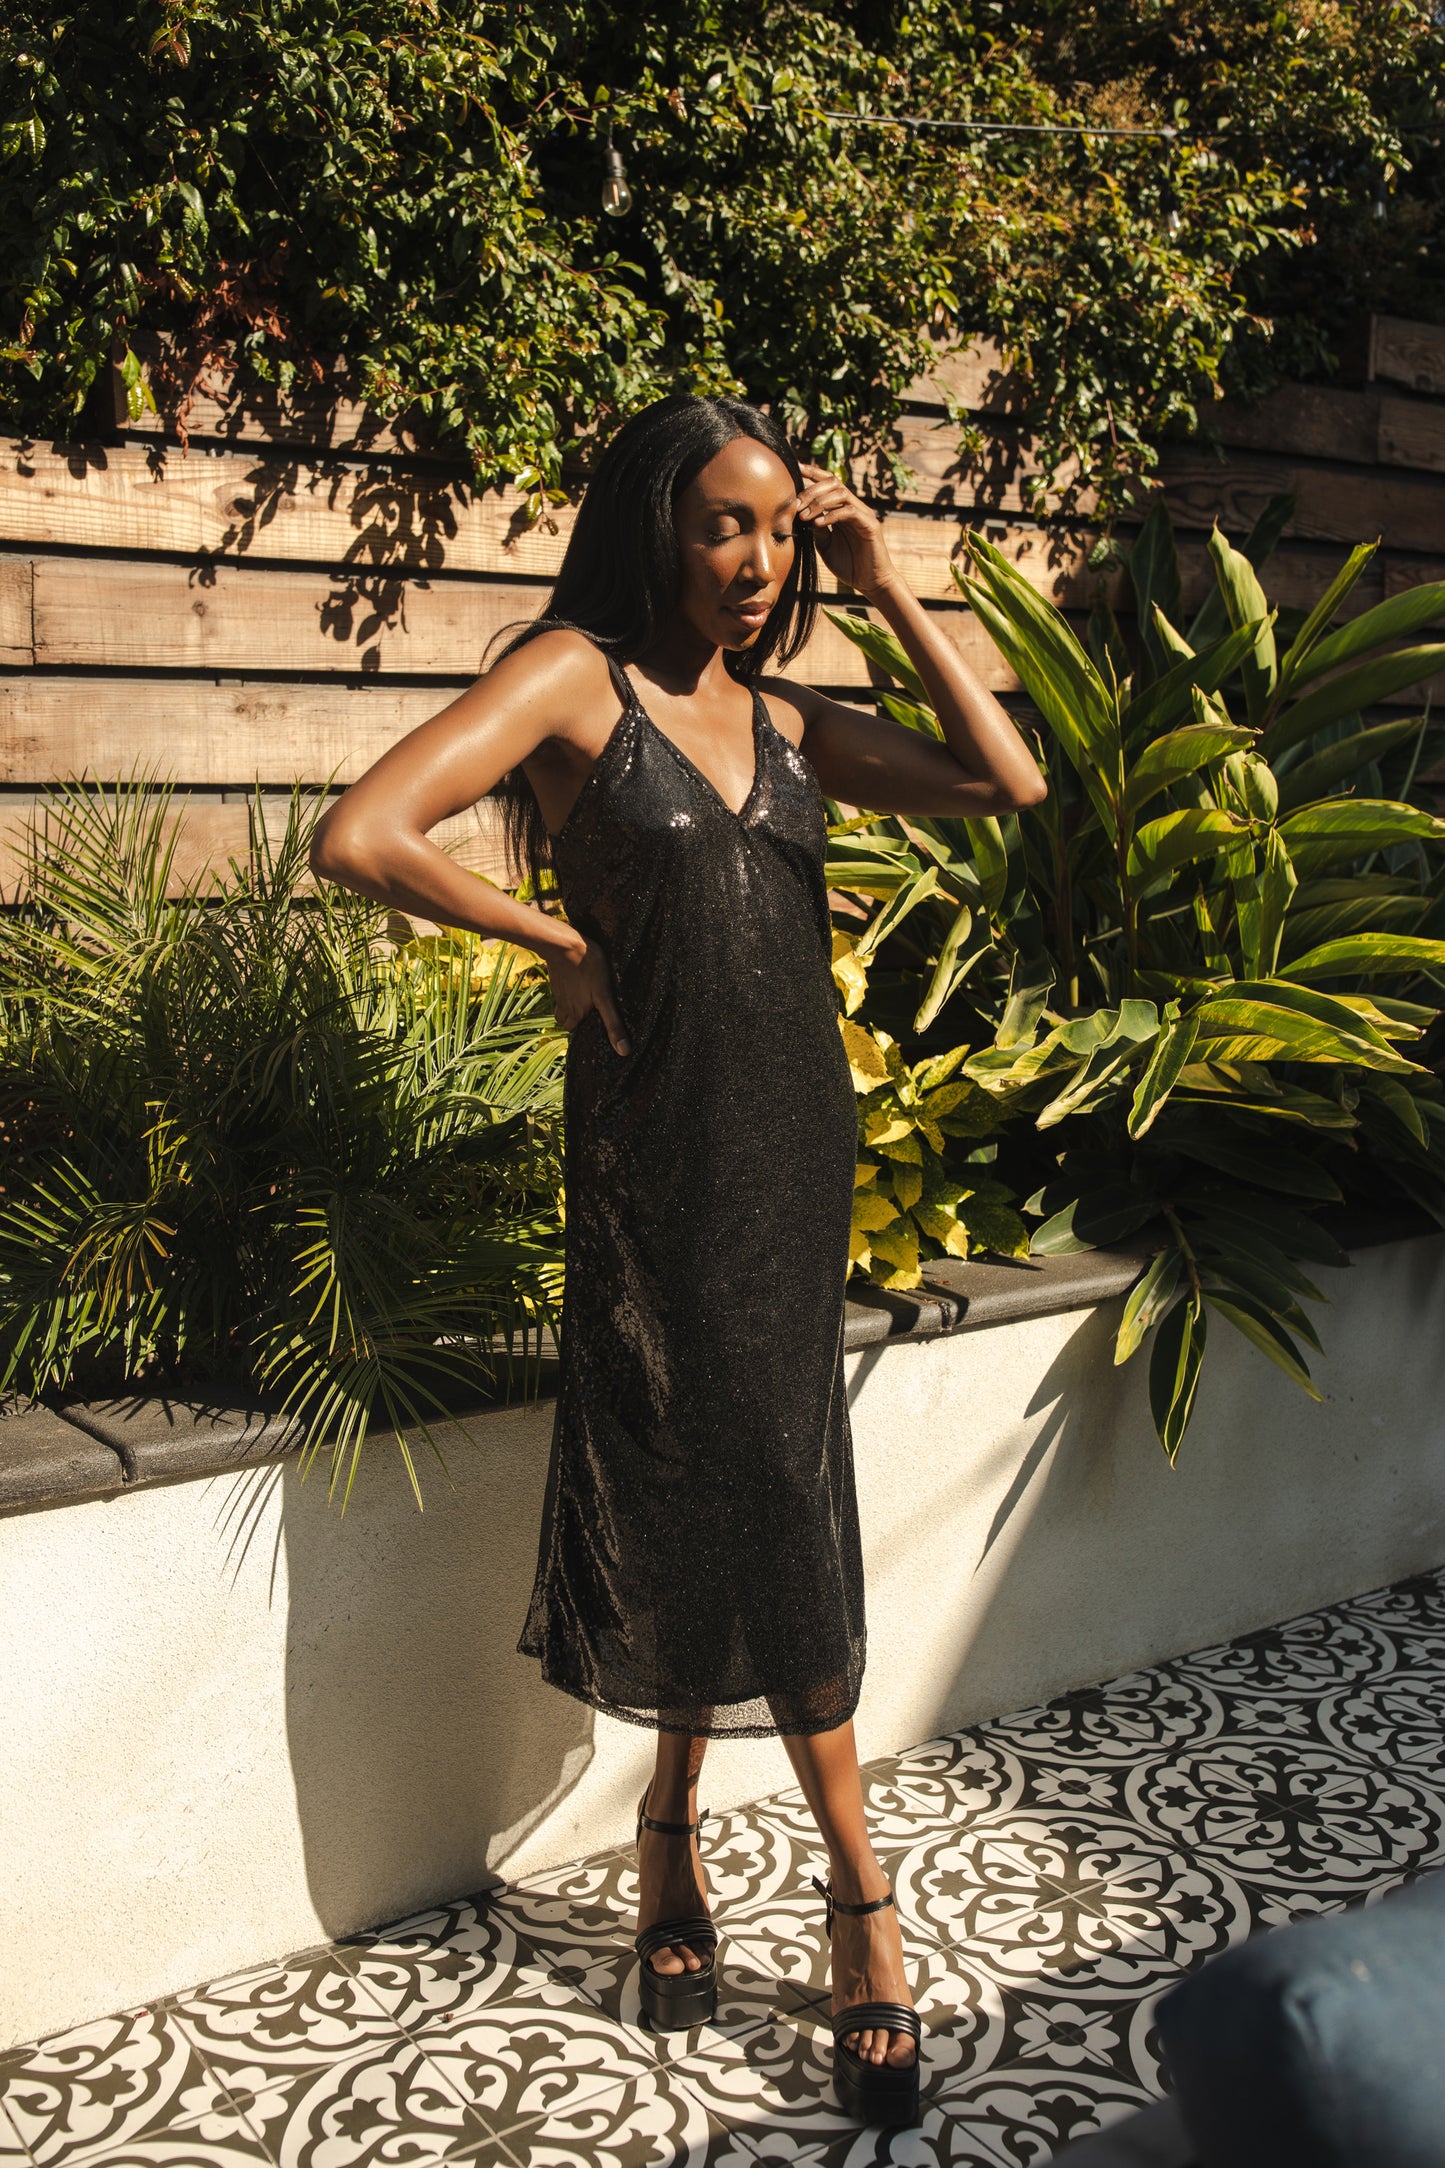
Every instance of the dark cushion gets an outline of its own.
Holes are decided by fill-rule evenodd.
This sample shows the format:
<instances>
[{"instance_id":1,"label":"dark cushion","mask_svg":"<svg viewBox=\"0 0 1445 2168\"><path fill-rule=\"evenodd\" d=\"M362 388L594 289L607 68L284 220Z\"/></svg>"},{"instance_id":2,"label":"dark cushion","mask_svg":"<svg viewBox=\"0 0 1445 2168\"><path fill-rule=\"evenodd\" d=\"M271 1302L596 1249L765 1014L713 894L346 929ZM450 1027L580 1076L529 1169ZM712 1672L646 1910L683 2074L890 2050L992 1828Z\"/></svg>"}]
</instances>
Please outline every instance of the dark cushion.
<instances>
[{"instance_id":1,"label":"dark cushion","mask_svg":"<svg viewBox=\"0 0 1445 2168\"><path fill-rule=\"evenodd\" d=\"M1170 2075L1202 2168L1441 2168L1445 2161L1445 1874L1436 1874L1368 1908L1305 1922L1253 1939L1211 1962L1163 1998L1156 2016Z\"/></svg>"}]
</instances>

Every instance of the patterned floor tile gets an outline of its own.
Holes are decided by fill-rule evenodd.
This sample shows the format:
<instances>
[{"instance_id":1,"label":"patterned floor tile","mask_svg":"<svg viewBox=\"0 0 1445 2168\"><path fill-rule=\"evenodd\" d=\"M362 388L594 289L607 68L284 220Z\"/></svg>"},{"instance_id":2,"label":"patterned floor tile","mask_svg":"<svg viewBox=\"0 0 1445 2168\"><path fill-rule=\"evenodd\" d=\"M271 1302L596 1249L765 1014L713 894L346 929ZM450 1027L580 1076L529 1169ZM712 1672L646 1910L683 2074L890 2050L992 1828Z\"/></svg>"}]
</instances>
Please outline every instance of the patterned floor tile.
<instances>
[{"instance_id":1,"label":"patterned floor tile","mask_svg":"<svg viewBox=\"0 0 1445 2168\"><path fill-rule=\"evenodd\" d=\"M692 2089L655 2065L644 2074L582 2095L560 2093L541 2113L511 2127L499 2141L519 2168L755 2168L755 2161L741 2135L716 2121Z\"/></svg>"},{"instance_id":2,"label":"patterned floor tile","mask_svg":"<svg viewBox=\"0 0 1445 2168\"><path fill-rule=\"evenodd\" d=\"M1143 1829L1155 1831L1205 1867L1226 1871L1254 1889L1270 1893L1305 1891L1317 1898L1362 1896L1375 1882L1438 1858L1445 1835L1441 1798L1422 1785L1350 1754L1322 1740L1222 1737L1144 1764L1131 1772L1126 1789L1131 1807Z\"/></svg>"},{"instance_id":3,"label":"patterned floor tile","mask_svg":"<svg viewBox=\"0 0 1445 2168\"><path fill-rule=\"evenodd\" d=\"M1205 1869L1167 1835L1116 1815L1032 1807L987 1816L940 1839L926 1839L898 1863L894 1890L905 1927L966 1951L1003 1986L1030 1979L1043 1968L1090 1967L1104 1951L1118 1952L1118 1992L1135 1993L1135 1981L1205 1959L1247 1930L1249 1904L1235 1877L1220 1863Z\"/></svg>"},{"instance_id":4,"label":"patterned floor tile","mask_svg":"<svg viewBox=\"0 0 1445 2168\"><path fill-rule=\"evenodd\" d=\"M38 2168L60 2168L115 2148L133 2147L169 2129L192 2131L219 2118L239 2145L247 2141L244 2125L235 2125L235 2113L222 2082L212 2075L182 2030L163 2008L128 2013L94 2022L0 2057L0 2097L16 2136Z\"/></svg>"},{"instance_id":5,"label":"patterned floor tile","mask_svg":"<svg viewBox=\"0 0 1445 2168\"><path fill-rule=\"evenodd\" d=\"M641 2016L635 1953L636 1860L629 1846L189 1994L0 2056L0 2168L501 2168L1014 2168L1034 2168L1086 2133L1147 2103L1161 2085L1154 2007L1173 1980L1251 1931L1370 1902L1445 1863L1445 1572L1417 1579L871 1764L863 1774L877 1850L894 1882L910 1975L925 2022L923 2120L912 2132L859 2131L833 2103L824 1907L808 1885L824 1855L797 1787L708 1822L703 1857L722 1936L717 2021L686 2033L654 2034Z\"/></svg>"},{"instance_id":6,"label":"patterned floor tile","mask_svg":"<svg viewBox=\"0 0 1445 2168\"><path fill-rule=\"evenodd\" d=\"M490 2136L488 2124L334 1953L316 1953L267 1972L251 1973L175 2001L174 2018L242 2109L279 2168L403 2168L440 2161Z\"/></svg>"}]
</instances>

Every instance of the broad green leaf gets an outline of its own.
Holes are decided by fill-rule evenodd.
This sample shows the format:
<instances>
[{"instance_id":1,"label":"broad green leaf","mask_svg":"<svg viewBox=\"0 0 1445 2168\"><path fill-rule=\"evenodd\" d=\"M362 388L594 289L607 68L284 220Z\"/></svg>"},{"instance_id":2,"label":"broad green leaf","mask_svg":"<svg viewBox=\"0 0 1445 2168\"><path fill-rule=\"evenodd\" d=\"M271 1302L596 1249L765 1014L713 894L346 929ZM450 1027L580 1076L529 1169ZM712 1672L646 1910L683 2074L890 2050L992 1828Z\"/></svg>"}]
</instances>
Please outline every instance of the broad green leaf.
<instances>
[{"instance_id":1,"label":"broad green leaf","mask_svg":"<svg viewBox=\"0 0 1445 2168\"><path fill-rule=\"evenodd\" d=\"M1211 1263L1203 1268L1206 1283L1216 1282L1227 1300L1242 1295L1273 1317L1290 1332L1298 1334L1315 1353L1324 1354L1317 1332L1289 1286L1253 1259L1232 1256L1225 1261ZM1217 1289L1207 1283L1206 1292L1211 1298Z\"/></svg>"},{"instance_id":2,"label":"broad green leaf","mask_svg":"<svg viewBox=\"0 0 1445 2168\"><path fill-rule=\"evenodd\" d=\"M1128 553L1128 571L1135 598L1135 615L1154 674L1164 674L1174 657L1153 627L1153 612L1156 605L1167 622L1177 622L1181 614L1182 584L1172 525L1162 493L1154 500Z\"/></svg>"},{"instance_id":3,"label":"broad green leaf","mask_svg":"<svg viewBox=\"0 0 1445 2168\"><path fill-rule=\"evenodd\" d=\"M1188 1157L1232 1175L1242 1182L1328 1203L1340 1201L1341 1191L1325 1169L1303 1152L1283 1146L1273 1139L1260 1138L1253 1147L1244 1140L1192 1133L1189 1129L1169 1134L1170 1146Z\"/></svg>"},{"instance_id":4,"label":"broad green leaf","mask_svg":"<svg viewBox=\"0 0 1445 2168\"><path fill-rule=\"evenodd\" d=\"M1402 639L1445 618L1445 583L1434 582L1406 590L1369 609L1320 640L1292 675L1296 688L1387 643Z\"/></svg>"},{"instance_id":5,"label":"broad green leaf","mask_svg":"<svg viewBox=\"0 0 1445 2168\"><path fill-rule=\"evenodd\" d=\"M1281 662L1279 691L1287 689L1336 616L1378 547L1378 543L1357 545L1309 614Z\"/></svg>"},{"instance_id":6,"label":"broad green leaf","mask_svg":"<svg viewBox=\"0 0 1445 2168\"><path fill-rule=\"evenodd\" d=\"M1153 1003L1131 999L1123 1001L1115 1027L1090 1053L1071 1082L1035 1116L1040 1130L1054 1126L1060 1121L1093 1105L1109 1088L1122 1082L1123 1075L1158 1034L1158 1015Z\"/></svg>"},{"instance_id":7,"label":"broad green leaf","mask_svg":"<svg viewBox=\"0 0 1445 2168\"><path fill-rule=\"evenodd\" d=\"M1208 546L1232 625L1236 630L1253 623L1260 625L1250 649L1241 660L1240 671L1250 725L1257 730L1262 723L1276 682L1277 666L1272 613L1252 563L1244 554L1234 549L1216 526L1210 536Z\"/></svg>"},{"instance_id":8,"label":"broad green leaf","mask_svg":"<svg viewBox=\"0 0 1445 2168\"><path fill-rule=\"evenodd\" d=\"M1197 1034L1197 1020L1192 1016L1180 1019L1176 1011L1160 1034L1147 1067L1136 1090L1128 1118L1128 1132L1137 1140L1149 1130L1190 1058Z\"/></svg>"},{"instance_id":9,"label":"broad green leaf","mask_svg":"<svg viewBox=\"0 0 1445 2168\"><path fill-rule=\"evenodd\" d=\"M1423 717L1413 717L1360 730L1288 770L1279 779L1280 806L1286 813L1324 797L1361 770L1422 729Z\"/></svg>"},{"instance_id":10,"label":"broad green leaf","mask_svg":"<svg viewBox=\"0 0 1445 2168\"><path fill-rule=\"evenodd\" d=\"M959 909L946 937L923 1000L912 1021L915 1032L925 1032L980 958L992 946L992 932L986 918L966 904Z\"/></svg>"},{"instance_id":11,"label":"broad green leaf","mask_svg":"<svg viewBox=\"0 0 1445 2168\"><path fill-rule=\"evenodd\" d=\"M923 736L938 739L943 735L932 707L918 701L908 699L896 693L883 693L879 702L893 720Z\"/></svg>"},{"instance_id":12,"label":"broad green leaf","mask_svg":"<svg viewBox=\"0 0 1445 2168\"><path fill-rule=\"evenodd\" d=\"M1228 681L1256 640L1258 626L1251 625L1227 632L1197 656L1188 646L1163 676L1124 708L1122 727L1130 741L1156 736L1189 712L1191 693L1196 690L1211 694Z\"/></svg>"},{"instance_id":13,"label":"broad green leaf","mask_svg":"<svg viewBox=\"0 0 1445 2168\"><path fill-rule=\"evenodd\" d=\"M1011 979L1009 996L996 1034L996 1047L1003 1050L1030 1043L1053 986L1053 976L1035 977L1031 973L1040 967L1032 960L1026 960L1020 953Z\"/></svg>"},{"instance_id":14,"label":"broad green leaf","mask_svg":"<svg viewBox=\"0 0 1445 2168\"><path fill-rule=\"evenodd\" d=\"M1388 700L1393 694L1425 681L1445 666L1445 645L1437 644L1398 650L1362 663L1335 676L1283 709L1268 728L1265 743L1271 760L1310 737L1331 722Z\"/></svg>"},{"instance_id":15,"label":"broad green leaf","mask_svg":"<svg viewBox=\"0 0 1445 2168\"><path fill-rule=\"evenodd\" d=\"M1429 1135L1416 1095L1397 1079L1391 1077L1375 1076L1369 1079L1365 1089L1371 1096L1376 1098L1415 1139L1421 1146L1429 1146Z\"/></svg>"},{"instance_id":16,"label":"broad green leaf","mask_svg":"<svg viewBox=\"0 0 1445 2168\"><path fill-rule=\"evenodd\" d=\"M1269 1311L1242 1291L1236 1291L1230 1299L1211 1289L1207 1300L1213 1308L1265 1354L1317 1403L1325 1397L1312 1380L1302 1358L1288 1334Z\"/></svg>"},{"instance_id":17,"label":"broad green leaf","mask_svg":"<svg viewBox=\"0 0 1445 2168\"><path fill-rule=\"evenodd\" d=\"M1257 572L1274 549L1294 513L1296 500L1292 493L1280 493L1268 501L1255 521L1241 553ZM1219 637L1231 621L1222 588L1216 583L1189 629L1190 644L1198 648Z\"/></svg>"},{"instance_id":18,"label":"broad green leaf","mask_svg":"<svg viewBox=\"0 0 1445 2168\"><path fill-rule=\"evenodd\" d=\"M1154 1215L1154 1205L1121 1185L1108 1192L1088 1192L1068 1204L1033 1233L1029 1249L1036 1255L1059 1255L1091 1250L1135 1231Z\"/></svg>"},{"instance_id":19,"label":"broad green leaf","mask_svg":"<svg viewBox=\"0 0 1445 2168\"><path fill-rule=\"evenodd\" d=\"M1445 968L1445 941L1389 932L1350 936L1324 943L1291 962L1279 975L1287 979L1307 982L1314 978L1386 975L1415 975L1424 970Z\"/></svg>"},{"instance_id":20,"label":"broad green leaf","mask_svg":"<svg viewBox=\"0 0 1445 2168\"><path fill-rule=\"evenodd\" d=\"M1146 1334L1168 1309L1178 1288L1183 1270L1183 1257L1177 1249L1167 1249L1158 1254L1130 1292L1116 1337L1114 1359L1116 1366L1128 1360L1137 1350Z\"/></svg>"},{"instance_id":21,"label":"broad green leaf","mask_svg":"<svg viewBox=\"0 0 1445 2168\"><path fill-rule=\"evenodd\" d=\"M866 964L884 941L916 906L939 891L939 868L934 864L929 864L910 881L901 886L869 923L855 945L855 954L860 961Z\"/></svg>"},{"instance_id":22,"label":"broad green leaf","mask_svg":"<svg viewBox=\"0 0 1445 2168\"><path fill-rule=\"evenodd\" d=\"M1445 822L1415 806L1388 800L1336 799L1317 802L1286 815L1278 827L1292 854L1302 847L1330 846L1334 855L1356 856L1416 838L1436 840L1445 839Z\"/></svg>"},{"instance_id":23,"label":"broad green leaf","mask_svg":"<svg viewBox=\"0 0 1445 2168\"><path fill-rule=\"evenodd\" d=\"M1194 723L1153 739L1134 762L1126 783L1125 819L1133 819L1144 804L1188 774L1253 742L1252 732L1233 726L1222 726L1212 721Z\"/></svg>"},{"instance_id":24,"label":"broad green leaf","mask_svg":"<svg viewBox=\"0 0 1445 2168\"><path fill-rule=\"evenodd\" d=\"M1285 840L1277 829L1272 828L1266 837L1262 865L1258 874L1259 908L1258 942L1254 953L1246 959L1247 967L1261 977L1268 977L1275 971L1283 933L1297 884L1297 877Z\"/></svg>"},{"instance_id":25,"label":"broad green leaf","mask_svg":"<svg viewBox=\"0 0 1445 2168\"><path fill-rule=\"evenodd\" d=\"M1129 876L1141 883L1150 882L1198 858L1214 855L1229 842L1249 834L1249 824L1230 814L1206 808L1192 808L1164 815L1143 825L1135 834L1127 859Z\"/></svg>"},{"instance_id":26,"label":"broad green leaf","mask_svg":"<svg viewBox=\"0 0 1445 2168\"><path fill-rule=\"evenodd\" d=\"M1087 657L1064 624L1065 641L1036 641L1030 627L1020 626L986 586L977 581L965 582L965 592L971 607L1051 728L1080 779L1107 833L1112 837L1117 829L1117 782L1118 752L1107 717L1107 695Z\"/></svg>"},{"instance_id":27,"label":"broad green leaf","mask_svg":"<svg viewBox=\"0 0 1445 2168\"><path fill-rule=\"evenodd\" d=\"M1197 1240L1196 1255L1204 1275L1219 1274L1239 1282L1286 1321L1305 1320L1299 1328L1317 1349L1319 1344L1313 1328L1299 1305L1299 1297L1322 1303L1329 1300L1286 1254L1268 1242L1252 1241L1248 1254L1243 1256L1235 1246L1216 1246L1205 1239Z\"/></svg>"},{"instance_id":28,"label":"broad green leaf","mask_svg":"<svg viewBox=\"0 0 1445 2168\"><path fill-rule=\"evenodd\" d=\"M1008 878L1008 855L1000 822L996 818L984 817L965 821L965 826L985 905L991 916L996 916L1004 900Z\"/></svg>"},{"instance_id":29,"label":"broad green leaf","mask_svg":"<svg viewBox=\"0 0 1445 2168\"><path fill-rule=\"evenodd\" d=\"M1414 1066L1385 1046L1355 1017L1350 1020L1358 1029L1342 1032L1275 1002L1214 998L1198 1012L1199 1052L1211 1060L1235 1063L1285 1060L1309 1063L1345 1064L1407 1072Z\"/></svg>"},{"instance_id":30,"label":"broad green leaf","mask_svg":"<svg viewBox=\"0 0 1445 2168\"><path fill-rule=\"evenodd\" d=\"M865 617L829 609L824 612L831 624L854 644L874 666L888 674L926 707L930 703L927 690L905 651L892 633Z\"/></svg>"},{"instance_id":31,"label":"broad green leaf","mask_svg":"<svg viewBox=\"0 0 1445 2168\"><path fill-rule=\"evenodd\" d=\"M1351 1262L1347 1253L1313 1215L1286 1204L1280 1197L1255 1197L1238 1206L1214 1193L1193 1192L1185 1185L1178 1193L1179 1206L1197 1220L1201 1235L1210 1235L1224 1251L1257 1256L1277 1270L1291 1259L1303 1259L1322 1266L1345 1267ZM1278 1257L1268 1254L1270 1248L1280 1253Z\"/></svg>"},{"instance_id":32,"label":"broad green leaf","mask_svg":"<svg viewBox=\"0 0 1445 2168\"><path fill-rule=\"evenodd\" d=\"M1172 1466L1175 1460L1193 1409L1207 1337L1207 1324L1199 1293L1192 1289L1165 1315L1157 1330L1150 1360L1149 1385L1151 1409L1157 1435Z\"/></svg>"}]
</instances>

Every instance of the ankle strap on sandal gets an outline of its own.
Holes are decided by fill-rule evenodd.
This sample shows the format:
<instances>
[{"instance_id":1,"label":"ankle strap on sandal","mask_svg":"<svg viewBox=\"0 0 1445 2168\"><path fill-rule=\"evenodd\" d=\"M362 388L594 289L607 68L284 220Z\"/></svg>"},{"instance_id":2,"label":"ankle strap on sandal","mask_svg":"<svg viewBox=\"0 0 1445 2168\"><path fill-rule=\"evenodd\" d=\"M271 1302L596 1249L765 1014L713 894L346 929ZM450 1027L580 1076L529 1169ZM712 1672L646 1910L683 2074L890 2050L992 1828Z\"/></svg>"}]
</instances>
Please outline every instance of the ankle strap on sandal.
<instances>
[{"instance_id":1,"label":"ankle strap on sandal","mask_svg":"<svg viewBox=\"0 0 1445 2168\"><path fill-rule=\"evenodd\" d=\"M645 1791L639 1804L637 1823L637 1837L641 1835L643 1828L655 1833L681 1837L691 1837L699 1832L703 1822L709 1818L710 1810L701 1810L696 1820L691 1822L677 1822L652 1818L645 1810L648 1793Z\"/></svg>"},{"instance_id":2,"label":"ankle strap on sandal","mask_svg":"<svg viewBox=\"0 0 1445 2168\"><path fill-rule=\"evenodd\" d=\"M835 1899L830 1882L826 1884L814 1876L812 1882L815 1889L825 1899L826 1915L826 1930L831 1937L833 1921L835 1913L851 1917L865 1916L894 1906L894 1898L891 1888L879 1899L864 1903L854 1904Z\"/></svg>"}]
</instances>

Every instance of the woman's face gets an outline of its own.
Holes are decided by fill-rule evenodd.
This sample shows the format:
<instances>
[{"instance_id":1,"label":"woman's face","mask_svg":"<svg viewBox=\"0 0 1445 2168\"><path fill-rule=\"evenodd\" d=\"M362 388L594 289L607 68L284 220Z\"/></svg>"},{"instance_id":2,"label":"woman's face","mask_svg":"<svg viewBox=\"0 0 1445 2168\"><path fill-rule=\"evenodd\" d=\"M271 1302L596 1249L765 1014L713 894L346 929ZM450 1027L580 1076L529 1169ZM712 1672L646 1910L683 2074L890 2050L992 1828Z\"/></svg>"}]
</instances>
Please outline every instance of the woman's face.
<instances>
[{"instance_id":1,"label":"woman's face","mask_svg":"<svg viewBox=\"0 0 1445 2168\"><path fill-rule=\"evenodd\" d=\"M787 468L774 452L750 437L740 435L713 457L676 500L675 523L684 577L679 607L688 624L712 645L742 651L756 642L795 561L794 510L798 495Z\"/></svg>"}]
</instances>

